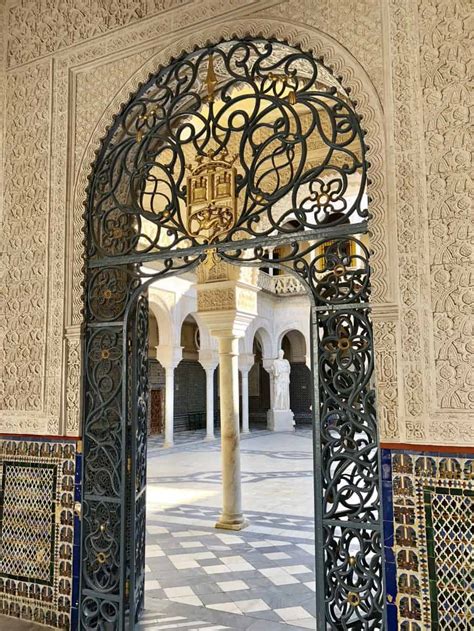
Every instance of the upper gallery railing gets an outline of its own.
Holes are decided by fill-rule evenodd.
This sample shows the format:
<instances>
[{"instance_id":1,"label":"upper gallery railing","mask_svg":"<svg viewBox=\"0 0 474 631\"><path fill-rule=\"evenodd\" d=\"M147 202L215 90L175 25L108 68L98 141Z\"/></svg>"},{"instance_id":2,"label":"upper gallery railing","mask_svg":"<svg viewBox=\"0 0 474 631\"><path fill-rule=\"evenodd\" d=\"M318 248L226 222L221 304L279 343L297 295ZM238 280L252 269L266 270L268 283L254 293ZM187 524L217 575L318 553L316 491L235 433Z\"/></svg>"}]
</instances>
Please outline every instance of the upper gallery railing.
<instances>
[{"instance_id":1,"label":"upper gallery railing","mask_svg":"<svg viewBox=\"0 0 474 631\"><path fill-rule=\"evenodd\" d=\"M258 277L258 286L264 290L277 295L301 295L306 293L304 288L300 281L294 276L289 274L287 275L280 275L272 276L260 270Z\"/></svg>"}]
</instances>

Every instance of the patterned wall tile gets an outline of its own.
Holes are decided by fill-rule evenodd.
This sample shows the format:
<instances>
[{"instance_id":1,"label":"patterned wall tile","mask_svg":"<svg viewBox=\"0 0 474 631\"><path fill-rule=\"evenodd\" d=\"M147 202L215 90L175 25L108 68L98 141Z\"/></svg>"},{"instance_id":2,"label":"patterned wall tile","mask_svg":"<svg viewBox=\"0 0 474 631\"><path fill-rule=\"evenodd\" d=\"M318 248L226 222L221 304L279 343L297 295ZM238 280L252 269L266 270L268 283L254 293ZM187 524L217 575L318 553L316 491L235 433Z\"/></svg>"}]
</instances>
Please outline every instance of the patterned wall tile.
<instances>
[{"instance_id":1,"label":"patterned wall tile","mask_svg":"<svg viewBox=\"0 0 474 631\"><path fill-rule=\"evenodd\" d=\"M80 499L80 469L77 465L78 454L75 442L38 439L33 440L2 438L0 442L0 612L5 614L67 630L71 629L71 618L77 605L77 586L79 549L77 521L74 516L74 503Z\"/></svg>"},{"instance_id":2,"label":"patterned wall tile","mask_svg":"<svg viewBox=\"0 0 474 631\"><path fill-rule=\"evenodd\" d=\"M387 603L389 611L389 630L402 629L409 631L436 629L466 631L472 628L474 617L474 588L472 582L472 570L474 563L474 457L470 455L421 452L384 451L382 460L384 484L384 528L387 586Z\"/></svg>"}]
</instances>

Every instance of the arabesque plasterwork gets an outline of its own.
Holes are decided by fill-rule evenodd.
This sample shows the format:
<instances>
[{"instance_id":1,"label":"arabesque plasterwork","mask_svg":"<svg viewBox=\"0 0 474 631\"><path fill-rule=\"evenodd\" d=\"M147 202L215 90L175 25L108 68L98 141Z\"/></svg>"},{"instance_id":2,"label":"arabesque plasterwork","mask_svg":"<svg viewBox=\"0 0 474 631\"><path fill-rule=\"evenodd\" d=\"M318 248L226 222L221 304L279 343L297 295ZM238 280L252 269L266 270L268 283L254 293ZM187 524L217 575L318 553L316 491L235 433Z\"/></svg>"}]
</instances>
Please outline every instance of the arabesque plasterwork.
<instances>
[{"instance_id":1,"label":"arabesque plasterwork","mask_svg":"<svg viewBox=\"0 0 474 631\"><path fill-rule=\"evenodd\" d=\"M5 207L11 254L7 254L6 266L16 281L11 290L24 292L6 303L16 311L0 324L10 351L17 358L7 370L0 421L3 431L78 432L76 385L79 375L77 326L80 321L82 262L82 205L91 161L107 125L141 80L184 50L219 38L250 33L283 38L323 56L358 102L370 147L374 280L374 300L380 304L399 304L393 313L375 318L376 346L379 358L380 402L384 409L383 438L424 442L435 439L438 432L449 443L472 441L474 426L465 413L473 404L468 359L472 358L468 314L472 291L466 222L466 136L463 132L465 88L465 47L451 43L466 32L467 3L460 0L420 0L418 5L407 0L365 0L341 10L326 3L315 13L312 2L230 1L224 4L213 0L186 3L132 0L122 3L103 2L94 12L80 2L48 2L48 28L38 29L36 15L44 3L8 2L5 9L9 39L5 147L11 157L5 165ZM35 231L20 230L22 212L35 219ZM391 85L385 81L382 51L390 55ZM26 159L20 152L31 140L33 130L35 152ZM14 265L14 251L26 251L31 258ZM457 105L453 114L441 105L445 99ZM395 171L390 163L394 146ZM396 200L389 192L394 181ZM462 289L452 293L449 283ZM420 59L421 77L414 60Z\"/></svg>"},{"instance_id":2,"label":"arabesque plasterwork","mask_svg":"<svg viewBox=\"0 0 474 631\"><path fill-rule=\"evenodd\" d=\"M474 330L472 322L474 271L472 196L474 189L472 179L472 117L469 106L473 86L466 82L472 62L472 33L473 15L468 3L461 0L446 0L436 3L420 0L418 4L420 33L420 74L424 119L424 144L426 161L427 204L429 211L428 222L430 246L431 300L434 322L434 348L436 401L439 408L450 410L474 410ZM451 61L448 67L446 59Z\"/></svg>"}]
</instances>

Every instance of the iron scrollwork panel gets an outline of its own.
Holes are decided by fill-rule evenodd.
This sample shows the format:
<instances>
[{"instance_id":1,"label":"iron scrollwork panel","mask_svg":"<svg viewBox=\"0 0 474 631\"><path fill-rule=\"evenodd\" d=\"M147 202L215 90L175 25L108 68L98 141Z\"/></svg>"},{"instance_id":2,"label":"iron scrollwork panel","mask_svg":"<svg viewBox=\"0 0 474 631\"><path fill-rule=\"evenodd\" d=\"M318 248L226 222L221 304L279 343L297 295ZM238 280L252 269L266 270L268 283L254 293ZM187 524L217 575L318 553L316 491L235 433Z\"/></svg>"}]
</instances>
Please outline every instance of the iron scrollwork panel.
<instances>
[{"instance_id":1,"label":"iron scrollwork panel","mask_svg":"<svg viewBox=\"0 0 474 631\"><path fill-rule=\"evenodd\" d=\"M330 628L361 629L383 629L383 576L381 541L380 486L378 440L373 384L373 351L372 330L368 307L352 305L335 311L328 310L316 311L318 338L318 379L321 481L322 491L322 523L324 527L324 557L326 616Z\"/></svg>"},{"instance_id":2,"label":"iron scrollwork panel","mask_svg":"<svg viewBox=\"0 0 474 631\"><path fill-rule=\"evenodd\" d=\"M362 221L368 217L366 190L367 178L364 133L349 94L322 60L280 42L250 39L223 42L182 56L150 78L122 109L109 130L97 158L89 192L89 208L93 209L89 219L88 256L92 259L136 253L157 253L208 244L281 234L290 236L294 231L293 221L301 228L312 230L328 224L337 225L350 221Z\"/></svg>"},{"instance_id":3,"label":"iron scrollwork panel","mask_svg":"<svg viewBox=\"0 0 474 631\"><path fill-rule=\"evenodd\" d=\"M82 533L81 583L83 596L81 602L81 628L88 630L96 629L103 619L109 621L111 628L117 628L122 615L122 605L118 597L122 583L123 554L121 549L123 513L122 499L124 480L124 457L125 443L124 432L123 387L124 339L122 322L116 322L105 327L89 326L86 332L85 357L85 380L84 469Z\"/></svg>"},{"instance_id":4,"label":"iron scrollwork panel","mask_svg":"<svg viewBox=\"0 0 474 631\"><path fill-rule=\"evenodd\" d=\"M129 474L128 486L129 490L129 526L127 534L128 554L129 614L130 623L137 621L144 605L146 523L146 484L148 416L148 322L149 313L147 296L142 294L138 298L130 325L130 374L129 385L130 389L129 432L128 443L130 451L129 458L130 467L126 469Z\"/></svg>"},{"instance_id":5,"label":"iron scrollwork panel","mask_svg":"<svg viewBox=\"0 0 474 631\"><path fill-rule=\"evenodd\" d=\"M123 631L127 614L133 622L139 614L144 601L144 573L146 518L146 482L148 303L144 292L148 283L165 276L193 269L204 256L199 254L162 260L157 271L144 272L138 265L113 265L109 267L92 267L88 270L85 306L87 323L84 340L84 371L83 428L84 448L81 574L80 628L86 631L96 631L101 628L113 631Z\"/></svg>"},{"instance_id":6,"label":"iron scrollwork panel","mask_svg":"<svg viewBox=\"0 0 474 631\"><path fill-rule=\"evenodd\" d=\"M260 266L273 265L266 248L284 243L277 265L300 278L312 296L313 347L319 375L315 375L315 400L321 416L315 431L316 542L324 557L317 560L318 602L318 628L383 629L381 608L380 515L378 477L377 432L372 385L373 347L369 309L370 281L369 254L363 232L368 213L366 148L361 123L349 94L321 60L281 42L247 38L240 41L226 41L182 56L141 85L113 122L98 153L88 191L86 323L84 416L85 466L81 623L86 630L105 623L114 631L122 631L127 600L132 624L142 604L145 513L146 399L145 298L139 296L145 285L164 275L191 269L202 260L209 245L227 262ZM154 258L155 271L145 273L137 266Z\"/></svg>"},{"instance_id":7,"label":"iron scrollwork panel","mask_svg":"<svg viewBox=\"0 0 474 631\"><path fill-rule=\"evenodd\" d=\"M374 354L369 302L370 294L370 253L363 235L335 236L315 241L296 240L286 244L284 253L278 257L277 266L287 272L297 274L313 297L312 328L314 340L313 359L316 403L319 409L318 424L315 428L316 554L316 581L325 588L316 592L320 603L317 612L319 628L344 629L383 629L383 579L380 528L380 494L378 436L373 386ZM221 251L220 256L229 262L264 266L270 264L271 241L264 245L248 250Z\"/></svg>"},{"instance_id":8,"label":"iron scrollwork panel","mask_svg":"<svg viewBox=\"0 0 474 631\"><path fill-rule=\"evenodd\" d=\"M135 301L134 296L141 286L140 272L135 265L105 267L88 270L85 305L86 321L84 352L84 399L83 404L84 426L83 516L82 525L80 629L93 631L99 628L122 629L125 615L126 577L128 565L125 546L126 500L129 475L127 457L128 453L130 416L128 386L128 368L130 364L128 312Z\"/></svg>"}]
</instances>

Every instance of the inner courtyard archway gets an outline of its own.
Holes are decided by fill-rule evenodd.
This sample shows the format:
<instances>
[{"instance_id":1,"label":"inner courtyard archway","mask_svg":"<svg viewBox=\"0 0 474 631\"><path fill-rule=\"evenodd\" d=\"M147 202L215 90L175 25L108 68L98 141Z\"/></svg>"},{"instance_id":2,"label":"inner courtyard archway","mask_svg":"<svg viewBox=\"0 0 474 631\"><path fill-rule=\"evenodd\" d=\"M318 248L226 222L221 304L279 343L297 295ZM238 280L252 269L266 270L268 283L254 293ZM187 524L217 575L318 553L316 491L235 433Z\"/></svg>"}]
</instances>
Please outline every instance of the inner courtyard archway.
<instances>
[{"instance_id":1,"label":"inner courtyard archway","mask_svg":"<svg viewBox=\"0 0 474 631\"><path fill-rule=\"evenodd\" d=\"M378 629L383 625L377 430L372 386L373 354L369 306L369 251L367 247L367 164L362 129L349 95L323 64L281 42L248 39L221 43L183 56L142 85L112 124L94 165L88 200L88 225L84 408L84 482L82 546L81 625L92 630L105 624L119 630L137 621L143 606L146 486L148 286L157 279L198 268L207 269L199 310L202 318L219 310L228 314L218 325L221 385L236 372L237 340L256 308L248 280L223 274L232 265L267 267L276 249L278 268L305 286L312 300L311 317L314 418L316 585L318 628L334 627ZM221 449L238 464L238 430L230 416ZM225 404L221 404L235 413L235 389ZM294 284L277 274L278 287Z\"/></svg>"}]
</instances>

